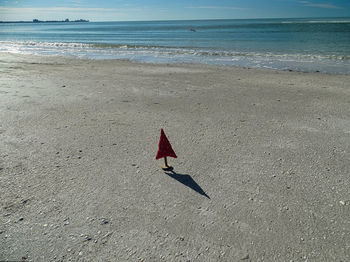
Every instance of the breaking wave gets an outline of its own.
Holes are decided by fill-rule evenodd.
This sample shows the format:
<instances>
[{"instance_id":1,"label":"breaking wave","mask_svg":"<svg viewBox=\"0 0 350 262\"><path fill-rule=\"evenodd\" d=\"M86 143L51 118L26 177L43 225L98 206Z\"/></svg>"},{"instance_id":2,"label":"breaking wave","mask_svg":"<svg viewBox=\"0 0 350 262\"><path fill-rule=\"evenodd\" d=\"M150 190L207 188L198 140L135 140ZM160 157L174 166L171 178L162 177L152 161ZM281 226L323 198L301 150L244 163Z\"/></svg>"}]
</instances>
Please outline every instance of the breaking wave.
<instances>
[{"instance_id":1,"label":"breaking wave","mask_svg":"<svg viewBox=\"0 0 350 262\"><path fill-rule=\"evenodd\" d=\"M221 50L190 47L173 47L161 46L131 45L100 43L39 42L31 41L0 41L0 52L5 52L27 54L65 56L73 56L81 58L94 59L125 59L140 62L163 63L169 63L173 62L180 63L196 63L211 64L231 66L240 66L256 68L264 68L284 70L309 71L316 71L346 74L350 74L350 55L330 55L290 53L289 54L266 52L246 52L227 50Z\"/></svg>"}]
</instances>

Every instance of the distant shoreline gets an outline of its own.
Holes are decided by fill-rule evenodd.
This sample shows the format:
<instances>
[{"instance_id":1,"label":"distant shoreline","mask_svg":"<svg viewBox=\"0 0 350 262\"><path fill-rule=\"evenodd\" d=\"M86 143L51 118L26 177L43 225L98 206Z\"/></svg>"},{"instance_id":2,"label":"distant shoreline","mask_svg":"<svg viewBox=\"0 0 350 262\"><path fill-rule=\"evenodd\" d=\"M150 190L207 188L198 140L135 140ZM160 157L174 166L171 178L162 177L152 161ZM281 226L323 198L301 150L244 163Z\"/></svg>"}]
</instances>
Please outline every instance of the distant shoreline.
<instances>
[{"instance_id":1,"label":"distant shoreline","mask_svg":"<svg viewBox=\"0 0 350 262\"><path fill-rule=\"evenodd\" d=\"M91 22L88 20L83 19L73 20L66 19L64 20L48 20L44 21L36 19L31 20L33 21L0 21L0 23L63 23L80 22Z\"/></svg>"}]
</instances>

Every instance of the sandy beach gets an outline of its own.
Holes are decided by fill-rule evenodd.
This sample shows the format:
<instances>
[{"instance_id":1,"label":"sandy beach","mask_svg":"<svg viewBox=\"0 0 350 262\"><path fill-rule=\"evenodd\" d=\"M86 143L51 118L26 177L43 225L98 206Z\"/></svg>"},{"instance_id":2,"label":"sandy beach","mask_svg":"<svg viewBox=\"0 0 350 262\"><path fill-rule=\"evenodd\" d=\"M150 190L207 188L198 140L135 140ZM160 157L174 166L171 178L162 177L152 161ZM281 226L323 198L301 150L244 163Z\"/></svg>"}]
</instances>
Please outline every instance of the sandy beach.
<instances>
[{"instance_id":1,"label":"sandy beach","mask_svg":"<svg viewBox=\"0 0 350 262\"><path fill-rule=\"evenodd\" d=\"M118 60L88 60L58 57L44 57L6 54L0 55L0 255L0 261L237 261L350 261L350 85L350 76L183 64L144 64ZM163 162L155 159L161 127L165 132L179 158L168 160L174 167L174 172L165 172L160 168Z\"/></svg>"}]
</instances>

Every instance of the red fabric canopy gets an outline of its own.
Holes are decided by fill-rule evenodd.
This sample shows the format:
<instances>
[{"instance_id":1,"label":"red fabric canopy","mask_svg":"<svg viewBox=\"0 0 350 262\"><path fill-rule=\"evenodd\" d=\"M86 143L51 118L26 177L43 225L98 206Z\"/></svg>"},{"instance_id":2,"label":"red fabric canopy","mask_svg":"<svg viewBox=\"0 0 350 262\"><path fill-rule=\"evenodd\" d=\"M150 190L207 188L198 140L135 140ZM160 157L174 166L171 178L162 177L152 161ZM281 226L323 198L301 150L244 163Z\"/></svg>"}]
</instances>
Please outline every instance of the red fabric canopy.
<instances>
[{"instance_id":1,"label":"red fabric canopy","mask_svg":"<svg viewBox=\"0 0 350 262\"><path fill-rule=\"evenodd\" d=\"M177 157L172 147L165 134L163 129L161 129L161 134L158 146L158 151L156 157L156 159L159 159L165 157L170 157L177 158Z\"/></svg>"}]
</instances>

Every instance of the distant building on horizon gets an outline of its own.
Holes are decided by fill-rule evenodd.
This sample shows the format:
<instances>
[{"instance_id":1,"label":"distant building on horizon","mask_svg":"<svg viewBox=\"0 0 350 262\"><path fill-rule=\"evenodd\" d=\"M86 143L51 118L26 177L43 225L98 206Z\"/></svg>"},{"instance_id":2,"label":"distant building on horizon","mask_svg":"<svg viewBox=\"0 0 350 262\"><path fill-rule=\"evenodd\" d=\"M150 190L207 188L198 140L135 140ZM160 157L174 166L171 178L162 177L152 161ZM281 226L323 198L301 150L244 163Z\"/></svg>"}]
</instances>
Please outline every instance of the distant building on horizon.
<instances>
[{"instance_id":1,"label":"distant building on horizon","mask_svg":"<svg viewBox=\"0 0 350 262\"><path fill-rule=\"evenodd\" d=\"M89 22L89 20L81 19L71 21L67 18L64 20L48 20L44 21L37 19L33 19L32 22L35 23L48 23L52 22L50 23L61 22Z\"/></svg>"}]
</instances>

